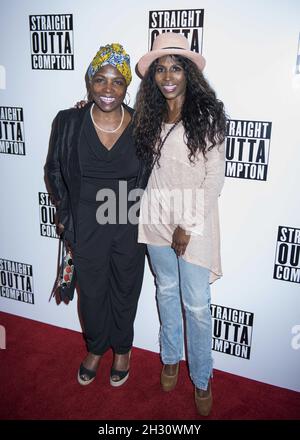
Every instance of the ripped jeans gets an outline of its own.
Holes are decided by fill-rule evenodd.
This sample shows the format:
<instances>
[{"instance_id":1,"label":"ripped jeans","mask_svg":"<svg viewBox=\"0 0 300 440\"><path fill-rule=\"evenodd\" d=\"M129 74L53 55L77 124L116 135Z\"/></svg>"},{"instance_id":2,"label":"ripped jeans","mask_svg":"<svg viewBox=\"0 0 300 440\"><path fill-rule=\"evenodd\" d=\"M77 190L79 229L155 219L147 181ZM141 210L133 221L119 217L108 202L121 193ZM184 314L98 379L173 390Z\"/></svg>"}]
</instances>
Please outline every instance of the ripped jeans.
<instances>
[{"instance_id":1,"label":"ripped jeans","mask_svg":"<svg viewBox=\"0 0 300 440\"><path fill-rule=\"evenodd\" d=\"M210 309L210 299L209 270L200 266L187 262L181 257L177 257L173 249L169 246L160 246L148 245L148 252L150 257L151 265L156 277L157 291L157 299L161 323L160 336L161 357L163 364L175 364L183 358L183 338L182 305L184 309L187 350L187 358L191 379L196 387L206 391L209 379L212 375L212 321Z\"/></svg>"}]
</instances>

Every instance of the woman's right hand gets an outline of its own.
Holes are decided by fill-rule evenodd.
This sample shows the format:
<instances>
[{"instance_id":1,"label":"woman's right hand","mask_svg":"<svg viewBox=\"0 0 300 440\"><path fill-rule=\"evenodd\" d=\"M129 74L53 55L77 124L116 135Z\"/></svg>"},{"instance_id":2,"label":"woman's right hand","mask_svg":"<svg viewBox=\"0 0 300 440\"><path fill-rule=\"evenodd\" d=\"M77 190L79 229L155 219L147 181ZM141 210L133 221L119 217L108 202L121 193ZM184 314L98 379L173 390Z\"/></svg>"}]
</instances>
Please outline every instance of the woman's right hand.
<instances>
[{"instance_id":1,"label":"woman's right hand","mask_svg":"<svg viewBox=\"0 0 300 440\"><path fill-rule=\"evenodd\" d=\"M85 107L85 105L89 102L85 100L80 100L82 101L78 101L74 106L74 108L76 108L80 109Z\"/></svg>"},{"instance_id":2,"label":"woman's right hand","mask_svg":"<svg viewBox=\"0 0 300 440\"><path fill-rule=\"evenodd\" d=\"M178 257L184 255L187 246L190 240L190 235L186 233L184 229L179 226L177 226L173 234L171 247L172 247Z\"/></svg>"},{"instance_id":3,"label":"woman's right hand","mask_svg":"<svg viewBox=\"0 0 300 440\"><path fill-rule=\"evenodd\" d=\"M57 234L60 236L64 231L64 225L60 223L57 226ZM69 253L70 251L71 257L72 255L72 250L71 246L68 242L64 242L66 243L66 248Z\"/></svg>"}]
</instances>

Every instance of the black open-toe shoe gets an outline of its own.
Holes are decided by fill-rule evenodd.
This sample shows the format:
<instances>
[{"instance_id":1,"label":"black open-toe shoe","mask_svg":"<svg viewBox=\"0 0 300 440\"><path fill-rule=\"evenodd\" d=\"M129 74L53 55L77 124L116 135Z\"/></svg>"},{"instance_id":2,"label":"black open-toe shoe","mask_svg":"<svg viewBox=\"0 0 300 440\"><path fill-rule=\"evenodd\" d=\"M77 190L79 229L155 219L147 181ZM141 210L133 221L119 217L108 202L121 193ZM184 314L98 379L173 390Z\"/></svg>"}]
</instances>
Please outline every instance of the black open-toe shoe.
<instances>
[{"instance_id":1,"label":"black open-toe shoe","mask_svg":"<svg viewBox=\"0 0 300 440\"><path fill-rule=\"evenodd\" d=\"M127 380L129 376L129 368L126 370L118 370L112 367L110 373L110 382L111 386L116 387L118 387L124 384ZM128 361L130 362L131 353L131 349L129 352L129 356Z\"/></svg>"},{"instance_id":2,"label":"black open-toe shoe","mask_svg":"<svg viewBox=\"0 0 300 440\"><path fill-rule=\"evenodd\" d=\"M122 371L111 368L110 377L110 382L111 386L116 387L118 387L124 384L127 380L129 376L129 369L125 371ZM117 379L113 378L116 377L117 377Z\"/></svg>"},{"instance_id":3,"label":"black open-toe shoe","mask_svg":"<svg viewBox=\"0 0 300 440\"><path fill-rule=\"evenodd\" d=\"M85 368L81 362L80 368L79 368L77 377L79 384L84 386L89 384L94 381L97 372L96 370L92 370Z\"/></svg>"}]
</instances>

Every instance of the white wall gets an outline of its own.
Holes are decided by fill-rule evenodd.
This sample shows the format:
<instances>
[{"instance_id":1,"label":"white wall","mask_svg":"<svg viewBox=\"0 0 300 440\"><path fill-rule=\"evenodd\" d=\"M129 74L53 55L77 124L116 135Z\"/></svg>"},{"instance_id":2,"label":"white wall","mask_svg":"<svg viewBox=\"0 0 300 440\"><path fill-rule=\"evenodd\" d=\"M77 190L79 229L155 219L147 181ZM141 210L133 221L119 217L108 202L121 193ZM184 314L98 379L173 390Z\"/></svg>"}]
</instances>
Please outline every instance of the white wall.
<instances>
[{"instance_id":1,"label":"white wall","mask_svg":"<svg viewBox=\"0 0 300 440\"><path fill-rule=\"evenodd\" d=\"M300 228L299 191L300 136L299 131L299 115L300 75L295 75L299 32L300 3L293 0L283 1L195 0L146 0L139 2L129 0L125 3L118 0L110 4L93 0L86 2L70 0L26 0L12 0L1 4L0 27L0 106L23 108L26 156L0 153L0 176L1 198L0 233L1 240L0 261L1 285L7 280L2 259L32 264L35 305L0 296L0 309L6 312L71 329L80 330L76 300L67 305L48 302L54 278L58 241L40 235L38 192L47 192L44 184L43 172L52 120L59 110L71 106L85 95L84 74L89 63L100 45L116 41L121 42L130 53L133 68L141 55L148 51L148 15L150 10L204 9L203 54L207 60L206 75L224 102L231 120L239 120L272 122L267 181L227 177L220 201L223 267L224 277L212 286L212 304L253 313L253 326L249 330L251 355L249 359L214 351L215 368L275 385L300 391L300 298L299 281L282 281L273 278L278 226ZM29 27L29 14L73 14L74 30L74 71L31 70L31 39ZM158 352L158 323L153 278L147 267L135 325L134 345ZM129 89L132 106L139 81L135 75Z\"/></svg>"}]
</instances>

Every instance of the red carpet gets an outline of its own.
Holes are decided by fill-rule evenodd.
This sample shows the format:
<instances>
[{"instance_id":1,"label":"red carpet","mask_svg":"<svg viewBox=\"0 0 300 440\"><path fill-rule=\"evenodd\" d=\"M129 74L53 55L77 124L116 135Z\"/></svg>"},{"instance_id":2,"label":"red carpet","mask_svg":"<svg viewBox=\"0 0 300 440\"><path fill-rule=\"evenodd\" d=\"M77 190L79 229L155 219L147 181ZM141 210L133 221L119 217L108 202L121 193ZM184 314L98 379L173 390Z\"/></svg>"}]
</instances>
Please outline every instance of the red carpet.
<instances>
[{"instance_id":1,"label":"red carpet","mask_svg":"<svg viewBox=\"0 0 300 440\"><path fill-rule=\"evenodd\" d=\"M0 420L41 419L53 420L58 419L73 420L77 419L100 420L203 420L195 411L193 399L193 388L189 378L185 362L181 362L180 376L176 390L166 394L160 390L159 378L161 367L159 355L149 351L138 349L133 349L131 360L131 369L129 381L120 388L112 388L109 383L109 373L113 355L109 351L103 358L95 381L87 387L79 386L76 378L78 366L85 355L85 346L80 333L56 327L4 313L0 313L0 324L6 328L7 343L5 349L0 350L1 373L0 378L1 399L0 406ZM216 370L214 376L213 386L214 406L211 416L204 419L221 420L246 420L255 419L300 420L300 393L250 380Z\"/></svg>"}]
</instances>

